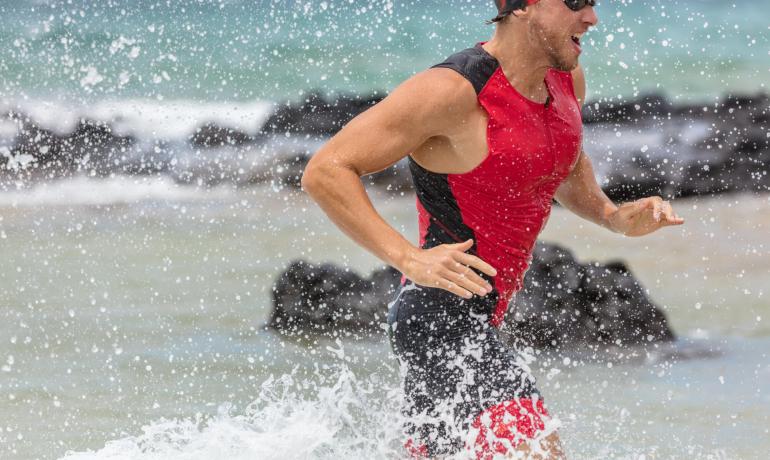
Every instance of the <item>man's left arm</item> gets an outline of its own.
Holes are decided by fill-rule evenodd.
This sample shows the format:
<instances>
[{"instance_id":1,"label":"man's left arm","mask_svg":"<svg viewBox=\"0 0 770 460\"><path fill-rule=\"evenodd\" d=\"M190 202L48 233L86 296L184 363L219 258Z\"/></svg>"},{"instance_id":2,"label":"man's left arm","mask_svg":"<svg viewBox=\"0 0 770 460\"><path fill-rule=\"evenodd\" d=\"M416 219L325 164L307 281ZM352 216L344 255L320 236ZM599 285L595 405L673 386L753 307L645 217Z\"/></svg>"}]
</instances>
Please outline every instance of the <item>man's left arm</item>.
<instances>
[{"instance_id":1,"label":"man's left arm","mask_svg":"<svg viewBox=\"0 0 770 460\"><path fill-rule=\"evenodd\" d=\"M555 195L556 200L562 205L579 216L613 231L629 236L641 236L655 231L663 227L683 224L684 220L675 214L670 204L657 196L649 197L617 206L606 196L596 180L591 162L581 147L579 159L570 174L561 185ZM579 66L572 72L575 92L578 102L582 107L586 91L585 78L582 70Z\"/></svg>"}]
</instances>

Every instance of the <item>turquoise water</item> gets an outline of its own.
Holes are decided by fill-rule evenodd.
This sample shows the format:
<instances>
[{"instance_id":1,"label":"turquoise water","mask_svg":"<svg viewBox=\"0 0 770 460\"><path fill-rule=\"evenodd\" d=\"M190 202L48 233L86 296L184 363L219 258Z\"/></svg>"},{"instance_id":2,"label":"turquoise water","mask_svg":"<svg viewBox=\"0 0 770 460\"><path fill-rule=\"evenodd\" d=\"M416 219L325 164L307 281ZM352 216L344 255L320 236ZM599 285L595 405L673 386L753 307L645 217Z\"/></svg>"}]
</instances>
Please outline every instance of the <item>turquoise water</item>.
<instances>
[{"instance_id":1,"label":"turquoise water","mask_svg":"<svg viewBox=\"0 0 770 460\"><path fill-rule=\"evenodd\" d=\"M483 22L493 15L492 1L357 1L229 0L209 1L111 0L95 2L83 0L47 1L6 0L0 7L0 37L5 45L0 50L0 95L7 99L34 98L92 101L107 98L147 98L213 101L293 99L307 89L318 88L328 92L364 92L391 89L401 81L457 50L488 38L494 29ZM663 91L672 97L701 99L732 91L754 91L766 88L770 73L770 32L766 15L770 0L728 2L711 0L656 1L604 1L597 9L601 24L584 39L583 64L587 70L590 95L598 97L626 96L650 90Z\"/></svg>"}]
</instances>

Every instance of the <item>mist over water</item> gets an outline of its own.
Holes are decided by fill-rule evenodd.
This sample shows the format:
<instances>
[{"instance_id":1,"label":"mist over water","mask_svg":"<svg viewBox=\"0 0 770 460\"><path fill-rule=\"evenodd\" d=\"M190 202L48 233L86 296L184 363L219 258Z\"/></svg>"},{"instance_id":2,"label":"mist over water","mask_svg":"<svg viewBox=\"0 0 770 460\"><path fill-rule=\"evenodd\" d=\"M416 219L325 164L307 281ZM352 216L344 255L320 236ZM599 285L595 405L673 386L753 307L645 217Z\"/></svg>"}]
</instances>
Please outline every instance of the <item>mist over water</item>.
<instances>
[{"instance_id":1,"label":"mist over water","mask_svg":"<svg viewBox=\"0 0 770 460\"><path fill-rule=\"evenodd\" d=\"M0 113L19 112L58 134L72 133L82 117L109 123L113 132L137 140L126 155L151 153L164 166L162 173L142 175L112 173L98 177L82 172L59 180L5 181L0 186L0 410L0 459L401 459L399 367L383 334L368 340L332 340L305 336L286 338L264 328L271 310L273 282L293 259L335 263L364 274L382 264L340 233L306 195L273 179L255 184L238 179L287 151L316 149L325 138L277 133L238 149L191 146L190 136L207 122L234 128L255 137L280 102L299 100L315 89L330 95L389 91L409 76L491 35L491 1L299 1L7 0L0 5ZM688 225L640 239L621 238L556 208L542 239L566 245L581 261L623 259L658 305L663 307L679 340L647 350L566 350L562 353L526 350L548 408L557 418L567 454L574 459L764 459L770 448L770 219L768 195L744 193L675 201ZM659 91L674 101L713 101L725 93L767 91L770 51L769 1L689 1L604 1L597 9L601 23L582 40L589 99L618 99ZM670 133L637 133L604 126L594 131L591 155L602 179L611 171L614 158L604 151L634 145L665 148ZM388 222L414 242L418 237L413 195L371 189L375 205ZM25 168L25 157L10 157L18 126L10 117L0 117L0 159L9 158L6 168ZM696 123L677 128L686 144L710 127Z\"/></svg>"}]
</instances>

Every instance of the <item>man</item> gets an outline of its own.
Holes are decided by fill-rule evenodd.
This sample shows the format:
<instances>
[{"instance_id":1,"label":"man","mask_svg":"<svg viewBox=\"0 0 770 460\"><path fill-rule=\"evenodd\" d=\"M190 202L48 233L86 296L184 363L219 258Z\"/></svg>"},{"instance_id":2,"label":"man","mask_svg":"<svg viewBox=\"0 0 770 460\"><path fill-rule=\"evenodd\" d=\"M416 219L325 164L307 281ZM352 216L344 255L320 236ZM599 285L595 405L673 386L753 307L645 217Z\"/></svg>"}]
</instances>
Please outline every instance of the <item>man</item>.
<instances>
[{"instance_id":1,"label":"man","mask_svg":"<svg viewBox=\"0 0 770 460\"><path fill-rule=\"evenodd\" d=\"M446 61L407 80L382 101L350 122L313 157L305 171L301 185L347 235L403 274L400 291L389 308L390 340L406 371L404 381L407 449L416 459L452 455L464 450L473 457L485 459L500 455L550 459L564 458L558 435L525 364L499 341L497 331L512 295L520 289L537 236L548 218L553 197L578 216L628 236L640 236L683 221L661 197L651 197L616 207L597 185L589 158L583 151L580 110L585 94L584 74L578 64L581 36L597 22L593 0L499 0L494 38L449 57ZM359 177L386 169L407 155L417 194L421 247L414 246L384 221L371 204Z\"/></svg>"}]
</instances>

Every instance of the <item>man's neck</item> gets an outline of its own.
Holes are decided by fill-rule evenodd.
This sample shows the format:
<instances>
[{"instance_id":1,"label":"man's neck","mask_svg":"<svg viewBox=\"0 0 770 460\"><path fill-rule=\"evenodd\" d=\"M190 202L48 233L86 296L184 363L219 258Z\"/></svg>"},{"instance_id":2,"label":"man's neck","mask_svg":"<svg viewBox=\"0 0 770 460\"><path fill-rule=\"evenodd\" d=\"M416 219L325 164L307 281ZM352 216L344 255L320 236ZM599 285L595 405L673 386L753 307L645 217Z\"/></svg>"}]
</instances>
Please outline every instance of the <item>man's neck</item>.
<instances>
[{"instance_id":1,"label":"man's neck","mask_svg":"<svg viewBox=\"0 0 770 460\"><path fill-rule=\"evenodd\" d=\"M534 101L544 102L548 94L544 82L545 76L549 67L545 56L538 50L533 50L523 28L509 27L498 27L492 39L482 45L486 51L498 60L506 77L514 88L523 96Z\"/></svg>"}]
</instances>

